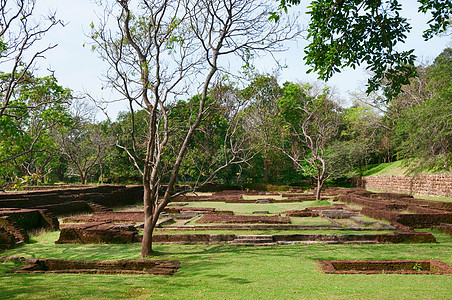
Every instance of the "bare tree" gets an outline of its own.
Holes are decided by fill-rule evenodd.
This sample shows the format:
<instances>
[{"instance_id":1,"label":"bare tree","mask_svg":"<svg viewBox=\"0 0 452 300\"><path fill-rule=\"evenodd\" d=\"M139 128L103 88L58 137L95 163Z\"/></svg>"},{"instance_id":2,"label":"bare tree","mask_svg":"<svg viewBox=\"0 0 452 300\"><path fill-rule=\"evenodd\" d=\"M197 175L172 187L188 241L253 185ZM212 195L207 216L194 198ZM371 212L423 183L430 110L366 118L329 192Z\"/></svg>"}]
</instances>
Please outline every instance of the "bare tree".
<instances>
[{"instance_id":1,"label":"bare tree","mask_svg":"<svg viewBox=\"0 0 452 300\"><path fill-rule=\"evenodd\" d=\"M316 196L316 200L320 200L321 191L325 181L333 175L333 171L328 169L328 163L326 157L326 151L329 144L336 136L338 132L341 120L338 113L339 107L331 98L332 94L330 89L314 87L310 85L301 85L289 83L285 85L284 97L278 98L278 103L284 126L283 125L281 136L285 138L280 140L280 144L271 144L270 146L279 150L292 160L296 168L313 177L317 181ZM290 142L287 147L287 140Z\"/></svg>"},{"instance_id":2,"label":"bare tree","mask_svg":"<svg viewBox=\"0 0 452 300\"><path fill-rule=\"evenodd\" d=\"M174 193L174 188L191 139L213 104L207 102L209 90L216 81L217 75L229 71L226 67L227 60L221 65L222 57L233 55L243 57L248 53L281 49L279 42L291 38L298 33L292 30L290 24L268 22L268 12L273 10L263 1L246 1L241 0L227 1L179 0L151 1L143 0L135 2L124 0L119 0L105 10L105 17L101 25L93 31L93 39L100 54L111 66L106 79L129 101L132 114L137 106L147 111L149 122L146 150L142 156L138 150L136 142L131 148L123 147L142 174L144 190L144 203L145 221L141 256L152 256L152 234L160 214L164 208L178 193ZM173 146L177 153L169 167L163 159L163 154L174 132L170 125L169 118L174 104L183 97L187 98L191 95L199 95L199 100L190 112L182 140ZM234 162L242 161L241 151L229 151L225 156L226 161L211 174ZM158 197L163 183L164 175L168 178L167 187L162 197ZM114 17L117 28L116 33L109 29L114 25L109 21L108 16ZM237 127L232 126L231 135ZM134 132L133 121L130 128ZM231 117L238 114L231 112Z\"/></svg>"},{"instance_id":3,"label":"bare tree","mask_svg":"<svg viewBox=\"0 0 452 300\"><path fill-rule=\"evenodd\" d=\"M110 135L102 131L101 124L95 122L96 109L88 102L80 99L72 104L71 111L71 115L70 120L53 129L53 135L58 144L60 153L66 157L70 163L70 172L80 177L81 184L86 184L89 175L93 168L101 164L107 154L108 148L114 146Z\"/></svg>"},{"instance_id":4,"label":"bare tree","mask_svg":"<svg viewBox=\"0 0 452 300\"><path fill-rule=\"evenodd\" d=\"M282 96L282 89L278 84L276 75L255 75L253 79L247 87L242 92L242 96L250 102L245 112L246 114L245 127L248 135L253 136L255 145L259 145L260 151L263 157L264 172L263 177L264 182L268 183L274 170L271 169L274 151L268 145L274 144L275 136L279 137L279 129L280 124L275 116L278 114L277 100Z\"/></svg>"},{"instance_id":5,"label":"bare tree","mask_svg":"<svg viewBox=\"0 0 452 300\"><path fill-rule=\"evenodd\" d=\"M103 159L107 154L107 147L111 145L107 137L102 134L100 126L96 124L80 121L67 129L59 132L59 145L62 154L66 156L71 163L73 170L80 178L81 184L86 184L89 174L95 166L99 165Z\"/></svg>"}]
</instances>

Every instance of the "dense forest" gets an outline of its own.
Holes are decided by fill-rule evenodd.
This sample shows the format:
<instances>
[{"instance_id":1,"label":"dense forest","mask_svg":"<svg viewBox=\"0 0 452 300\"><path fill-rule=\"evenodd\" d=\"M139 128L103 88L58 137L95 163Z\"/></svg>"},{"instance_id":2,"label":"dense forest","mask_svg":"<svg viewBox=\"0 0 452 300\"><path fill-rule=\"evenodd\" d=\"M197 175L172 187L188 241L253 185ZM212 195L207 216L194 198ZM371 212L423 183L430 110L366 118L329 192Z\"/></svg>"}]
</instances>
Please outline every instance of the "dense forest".
<instances>
[{"instance_id":1,"label":"dense forest","mask_svg":"<svg viewBox=\"0 0 452 300\"><path fill-rule=\"evenodd\" d=\"M354 104L348 107L342 106L333 89L321 83L279 82L275 74L253 74L249 85L239 88L237 84L226 79L208 91L209 112L202 120L191 140L178 177L178 183L201 183L208 179L221 184L267 183L289 185L300 185L328 179L345 179L360 176L367 165L404 159L412 172L429 171L450 172L452 164L452 84L450 80L452 73L452 48L447 48L429 65L416 67L420 75L402 88L403 92L392 101L388 101L380 94L354 93ZM28 73L18 85L11 103L15 107L0 117L0 181L2 185L46 184L59 182L102 183L141 183L141 175L137 167L142 167L149 119L145 110L120 113L116 120L97 122L94 104L74 98L71 90L60 86L53 75L40 78ZM176 145L183 137L189 118L193 118L200 96L195 94L192 98L180 101L167 107L169 128L174 133L163 152L162 174L174 164ZM215 170L215 177L209 178ZM3 77L11 76L2 72Z\"/></svg>"}]
</instances>

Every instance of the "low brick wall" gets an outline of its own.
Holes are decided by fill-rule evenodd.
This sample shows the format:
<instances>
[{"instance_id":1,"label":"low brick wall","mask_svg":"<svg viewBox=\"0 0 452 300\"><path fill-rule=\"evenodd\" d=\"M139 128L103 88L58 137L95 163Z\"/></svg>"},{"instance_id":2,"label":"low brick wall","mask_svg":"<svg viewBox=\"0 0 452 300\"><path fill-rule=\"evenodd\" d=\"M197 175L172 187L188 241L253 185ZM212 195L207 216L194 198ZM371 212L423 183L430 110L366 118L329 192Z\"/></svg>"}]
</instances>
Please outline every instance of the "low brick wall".
<instances>
[{"instance_id":1,"label":"low brick wall","mask_svg":"<svg viewBox=\"0 0 452 300\"><path fill-rule=\"evenodd\" d=\"M142 259L110 261L81 261L73 260L51 259L41 259L17 257L0 257L0 260L8 260L18 262L26 262L26 265L7 272L5 273L54 273L59 274L64 273L81 274L79 273L94 274L131 274L135 275L142 274L167 275L171 275L180 268L180 261L176 260L154 260Z\"/></svg>"},{"instance_id":2,"label":"low brick wall","mask_svg":"<svg viewBox=\"0 0 452 300\"><path fill-rule=\"evenodd\" d=\"M97 206L101 205L109 208L142 203L143 199L143 186L106 186L96 186L74 189L66 189L47 191L19 192L12 192L0 193L0 208L44 209L58 216L65 215L71 215L76 213L89 212L95 211Z\"/></svg>"},{"instance_id":3,"label":"low brick wall","mask_svg":"<svg viewBox=\"0 0 452 300\"><path fill-rule=\"evenodd\" d=\"M446 197L452 197L452 175L448 175L418 175L414 176L394 175L385 175L364 177L355 179L355 184L366 189L383 191L400 192L415 195L427 196Z\"/></svg>"}]
</instances>

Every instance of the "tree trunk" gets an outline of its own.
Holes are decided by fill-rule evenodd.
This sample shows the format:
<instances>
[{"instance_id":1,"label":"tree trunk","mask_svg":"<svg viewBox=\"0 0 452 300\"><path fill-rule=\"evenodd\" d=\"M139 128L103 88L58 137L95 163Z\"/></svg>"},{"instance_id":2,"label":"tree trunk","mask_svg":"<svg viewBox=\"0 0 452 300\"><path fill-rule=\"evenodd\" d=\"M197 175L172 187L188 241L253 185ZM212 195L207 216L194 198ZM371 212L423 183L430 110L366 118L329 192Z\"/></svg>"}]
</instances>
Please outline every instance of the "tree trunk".
<instances>
[{"instance_id":1,"label":"tree trunk","mask_svg":"<svg viewBox=\"0 0 452 300\"><path fill-rule=\"evenodd\" d=\"M144 193L143 197L144 209L145 218L144 223L144 230L143 234L142 247L141 256L144 258L152 255L152 236L154 228L153 215L153 210L154 204L153 206L152 191L145 183L144 188Z\"/></svg>"},{"instance_id":2,"label":"tree trunk","mask_svg":"<svg viewBox=\"0 0 452 300\"><path fill-rule=\"evenodd\" d=\"M358 160L359 175L359 177L362 177L363 175L363 166L361 162L361 160Z\"/></svg>"},{"instance_id":3,"label":"tree trunk","mask_svg":"<svg viewBox=\"0 0 452 300\"><path fill-rule=\"evenodd\" d=\"M80 175L81 184L84 185L86 182L86 175L84 176L82 172Z\"/></svg>"},{"instance_id":4,"label":"tree trunk","mask_svg":"<svg viewBox=\"0 0 452 300\"><path fill-rule=\"evenodd\" d=\"M142 244L141 257L144 258L148 257L153 255L152 246L152 242L153 232L154 228L152 220L152 215L150 218L146 217L144 227L143 237Z\"/></svg>"},{"instance_id":5,"label":"tree trunk","mask_svg":"<svg viewBox=\"0 0 452 300\"><path fill-rule=\"evenodd\" d=\"M103 168L101 163L100 165L101 179L101 183L103 186L104 183Z\"/></svg>"},{"instance_id":6,"label":"tree trunk","mask_svg":"<svg viewBox=\"0 0 452 300\"><path fill-rule=\"evenodd\" d=\"M316 199L316 201L319 201L321 198L321 190L323 187L323 181L319 179L317 181Z\"/></svg>"},{"instance_id":7,"label":"tree trunk","mask_svg":"<svg viewBox=\"0 0 452 300\"><path fill-rule=\"evenodd\" d=\"M264 159L264 177L263 179L264 183L269 183L269 174L270 170L269 161L268 159Z\"/></svg>"}]
</instances>

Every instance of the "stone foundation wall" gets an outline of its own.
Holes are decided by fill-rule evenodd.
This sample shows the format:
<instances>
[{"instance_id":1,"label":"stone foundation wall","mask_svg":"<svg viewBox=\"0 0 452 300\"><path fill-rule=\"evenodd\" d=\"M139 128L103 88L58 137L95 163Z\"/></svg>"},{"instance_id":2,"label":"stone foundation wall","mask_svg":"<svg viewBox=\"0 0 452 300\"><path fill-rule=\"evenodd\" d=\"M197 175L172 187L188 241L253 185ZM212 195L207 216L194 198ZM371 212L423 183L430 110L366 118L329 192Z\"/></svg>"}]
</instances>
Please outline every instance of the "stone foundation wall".
<instances>
[{"instance_id":1,"label":"stone foundation wall","mask_svg":"<svg viewBox=\"0 0 452 300\"><path fill-rule=\"evenodd\" d=\"M425 196L448 197L452 197L452 175L418 175L414 176L394 175L382 175L378 176L373 176L358 178L356 178L355 184L360 187L371 190L399 192L415 195Z\"/></svg>"}]
</instances>

